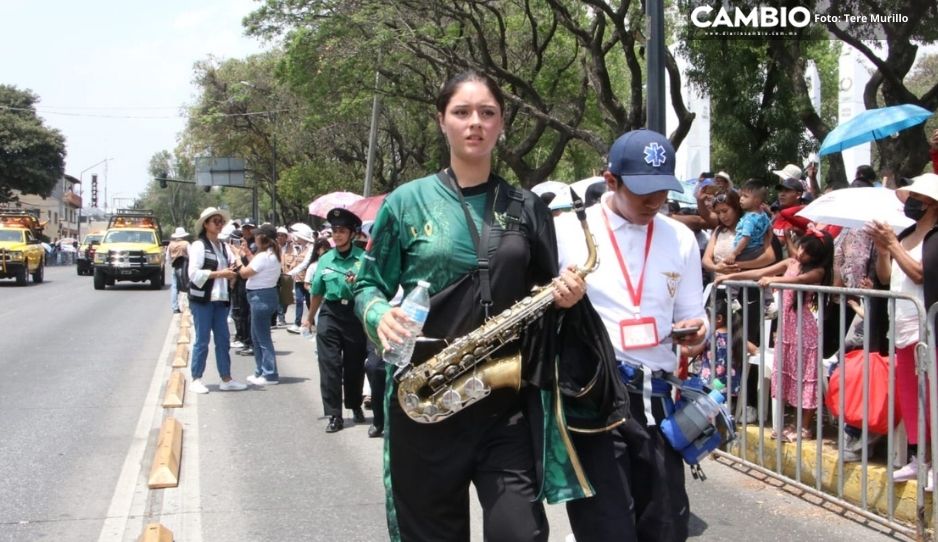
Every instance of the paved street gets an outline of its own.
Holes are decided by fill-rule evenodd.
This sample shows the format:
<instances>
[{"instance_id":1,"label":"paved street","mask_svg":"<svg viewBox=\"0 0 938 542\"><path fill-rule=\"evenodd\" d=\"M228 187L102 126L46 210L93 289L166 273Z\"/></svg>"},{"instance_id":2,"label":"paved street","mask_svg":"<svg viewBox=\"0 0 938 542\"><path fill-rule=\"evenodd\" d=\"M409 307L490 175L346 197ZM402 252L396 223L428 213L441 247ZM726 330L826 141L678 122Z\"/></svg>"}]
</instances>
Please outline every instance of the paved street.
<instances>
[{"instance_id":1,"label":"paved street","mask_svg":"<svg viewBox=\"0 0 938 542\"><path fill-rule=\"evenodd\" d=\"M90 277L77 277L72 267L48 268L46 284L17 288L11 282L0 282L0 420L0 536L0 540L135 540L148 521L159 521L174 531L177 541L273 540L386 541L381 465L381 440L366 438L367 425L354 425L347 411L346 429L334 435L325 435L313 343L279 329L273 332L280 363L281 385L241 392L218 392L218 375L211 357L204 378L212 392L207 395L186 394L186 407L172 411L184 426L180 488L150 491L145 488L158 428L165 413L160 405L178 321L168 310L168 289L157 292L130 285L94 292ZM705 462L708 482L688 481L693 512L692 533L694 540L887 540L885 536L714 461ZM570 533L562 506L550 506L551 541L565 541ZM241 381L252 371L253 358L233 356L233 375ZM476 507L474 525L479 526L480 513ZM482 540L477 527L472 540Z\"/></svg>"}]
</instances>

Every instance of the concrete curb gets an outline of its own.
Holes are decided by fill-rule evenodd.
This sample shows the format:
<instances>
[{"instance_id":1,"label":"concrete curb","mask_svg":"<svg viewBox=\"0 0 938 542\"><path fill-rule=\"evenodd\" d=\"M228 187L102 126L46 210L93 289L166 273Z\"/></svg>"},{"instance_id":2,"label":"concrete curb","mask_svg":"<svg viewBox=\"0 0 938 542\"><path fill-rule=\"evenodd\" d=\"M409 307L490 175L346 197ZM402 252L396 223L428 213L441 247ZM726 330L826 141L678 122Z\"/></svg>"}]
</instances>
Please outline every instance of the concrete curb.
<instances>
[{"instance_id":1,"label":"concrete curb","mask_svg":"<svg viewBox=\"0 0 938 542\"><path fill-rule=\"evenodd\" d=\"M780 442L771 438L771 428L765 428L763 445L764 463L759 462L759 426L747 426L746 451L741 453L742 433L738 435L736 443L728 451L738 457L795 480L798 463L796 443ZM888 517L888 478L886 466L870 462L867 469L867 509L884 517ZM917 482L910 481L895 483L893 515L896 520L914 525L917 517L916 496ZM821 491L836 497L838 493L838 481L837 470L839 454L829 441L823 441L821 453ZM860 507L862 495L862 463L843 463L844 484L842 499ZM801 483L816 488L817 441L802 441L801 452ZM925 511L928 527L934 526L929 512L932 508L932 494L925 493ZM780 444L782 448L781 470L776 467L776 449Z\"/></svg>"},{"instance_id":2,"label":"concrete curb","mask_svg":"<svg viewBox=\"0 0 938 542\"><path fill-rule=\"evenodd\" d=\"M164 526L158 523L150 523L145 528L143 532L137 540L137 542L173 542L174 538L173 532Z\"/></svg>"},{"instance_id":3,"label":"concrete curb","mask_svg":"<svg viewBox=\"0 0 938 542\"><path fill-rule=\"evenodd\" d=\"M167 417L163 422L161 428L148 483L149 489L158 489L178 486L180 464L182 448L182 425L173 417Z\"/></svg>"}]
</instances>

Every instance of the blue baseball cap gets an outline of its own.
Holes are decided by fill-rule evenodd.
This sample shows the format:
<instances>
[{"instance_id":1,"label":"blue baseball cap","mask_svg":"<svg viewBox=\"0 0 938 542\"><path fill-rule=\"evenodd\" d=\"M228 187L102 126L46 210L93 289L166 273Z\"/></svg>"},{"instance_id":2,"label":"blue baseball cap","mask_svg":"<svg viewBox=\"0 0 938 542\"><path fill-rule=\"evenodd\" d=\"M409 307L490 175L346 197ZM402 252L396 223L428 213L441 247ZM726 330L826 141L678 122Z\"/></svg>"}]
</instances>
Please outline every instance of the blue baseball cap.
<instances>
[{"instance_id":1,"label":"blue baseball cap","mask_svg":"<svg viewBox=\"0 0 938 542\"><path fill-rule=\"evenodd\" d=\"M683 191L683 187L674 175L675 165L675 151L666 137L654 131L646 129L638 129L626 133L618 138L612 145L609 152L608 171L621 179L628 190L637 195L645 195L664 190Z\"/></svg>"}]
</instances>

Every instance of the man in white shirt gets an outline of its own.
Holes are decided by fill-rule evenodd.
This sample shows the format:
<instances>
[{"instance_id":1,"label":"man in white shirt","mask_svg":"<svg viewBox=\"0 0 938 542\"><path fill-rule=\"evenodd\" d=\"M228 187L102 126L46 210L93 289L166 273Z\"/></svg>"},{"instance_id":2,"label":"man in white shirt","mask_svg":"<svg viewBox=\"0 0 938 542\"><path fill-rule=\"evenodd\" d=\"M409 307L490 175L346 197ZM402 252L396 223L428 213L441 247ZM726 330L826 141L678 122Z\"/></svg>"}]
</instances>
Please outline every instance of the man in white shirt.
<instances>
[{"instance_id":1,"label":"man in white shirt","mask_svg":"<svg viewBox=\"0 0 938 542\"><path fill-rule=\"evenodd\" d=\"M599 252L599 267L586 277L588 297L604 322L630 393L632 420L606 433L571 435L596 496L567 503L567 510L577 540L683 540L687 538L689 505L684 483L683 457L666 442L657 425L665 416L666 398L671 388L659 377L678 368L674 346L702 343L708 330L702 295L702 274L699 250L693 233L682 224L659 213L669 190L683 190L674 175L674 150L666 137L645 129L629 132L617 139L610 149L608 167L604 174L608 189L598 205L587 209L587 219ZM560 267L585 260L586 250L573 215L556 218ZM683 330L680 335L671 336L674 330Z\"/></svg>"}]
</instances>

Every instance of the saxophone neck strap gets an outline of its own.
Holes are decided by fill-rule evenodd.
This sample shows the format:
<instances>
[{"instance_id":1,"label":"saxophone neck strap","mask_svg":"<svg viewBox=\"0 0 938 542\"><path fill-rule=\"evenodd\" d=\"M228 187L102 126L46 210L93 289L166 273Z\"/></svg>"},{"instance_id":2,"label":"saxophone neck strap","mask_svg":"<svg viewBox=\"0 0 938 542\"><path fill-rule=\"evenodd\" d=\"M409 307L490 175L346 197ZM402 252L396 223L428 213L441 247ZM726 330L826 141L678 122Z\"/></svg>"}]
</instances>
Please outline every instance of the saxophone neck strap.
<instances>
[{"instance_id":1,"label":"saxophone neck strap","mask_svg":"<svg viewBox=\"0 0 938 542\"><path fill-rule=\"evenodd\" d=\"M486 191L485 210L483 217L481 235L478 230L470 212L469 207L455 177L453 172L449 167L437 174L439 178L454 191L459 200L466 219L467 226L473 241L476 251L480 282L480 299L485 315L485 319L489 319L489 311L493 303L492 298L490 272L489 247L495 206L498 193L496 189L498 184L498 179L494 174L490 174ZM511 199L506 213L511 227L520 223L520 212L523 195L515 189L510 189L508 194Z\"/></svg>"}]
</instances>

